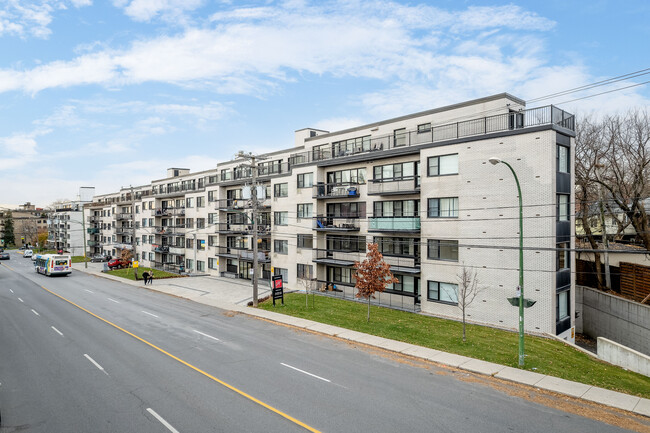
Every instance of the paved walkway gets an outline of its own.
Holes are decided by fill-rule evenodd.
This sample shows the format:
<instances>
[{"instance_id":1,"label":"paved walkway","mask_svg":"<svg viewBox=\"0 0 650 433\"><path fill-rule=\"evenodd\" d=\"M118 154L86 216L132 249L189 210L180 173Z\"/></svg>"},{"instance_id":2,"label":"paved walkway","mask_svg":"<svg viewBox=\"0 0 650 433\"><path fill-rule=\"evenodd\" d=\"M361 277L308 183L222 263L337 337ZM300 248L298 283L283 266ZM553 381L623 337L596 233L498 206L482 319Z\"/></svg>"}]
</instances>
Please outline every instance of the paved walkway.
<instances>
[{"instance_id":1,"label":"paved walkway","mask_svg":"<svg viewBox=\"0 0 650 433\"><path fill-rule=\"evenodd\" d=\"M650 417L650 400L533 372L492 363L476 359L370 335L334 326L264 310L247 307L247 303L252 300L252 290L250 282L234 279L206 276L155 280L155 274L153 284L146 287L159 292L166 293L216 307L246 314L352 341L416 357L444 365L515 382L629 411L641 415ZM128 284L145 287L142 281L132 281L102 273L103 263L89 263L86 270L82 263L75 266L76 270ZM269 287L259 287L259 298L270 294Z\"/></svg>"}]
</instances>

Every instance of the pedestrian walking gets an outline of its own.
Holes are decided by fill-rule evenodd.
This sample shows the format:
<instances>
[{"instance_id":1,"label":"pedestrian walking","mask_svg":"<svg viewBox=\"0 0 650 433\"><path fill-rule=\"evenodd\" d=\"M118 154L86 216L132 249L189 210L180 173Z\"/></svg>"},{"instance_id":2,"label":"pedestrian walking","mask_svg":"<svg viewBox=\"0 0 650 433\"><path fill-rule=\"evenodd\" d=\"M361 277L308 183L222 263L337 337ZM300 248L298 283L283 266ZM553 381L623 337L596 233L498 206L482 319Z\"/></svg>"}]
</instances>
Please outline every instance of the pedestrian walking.
<instances>
[{"instance_id":1,"label":"pedestrian walking","mask_svg":"<svg viewBox=\"0 0 650 433\"><path fill-rule=\"evenodd\" d=\"M153 278L154 274L152 270L151 273L149 275L149 284L151 285L153 281Z\"/></svg>"},{"instance_id":2,"label":"pedestrian walking","mask_svg":"<svg viewBox=\"0 0 650 433\"><path fill-rule=\"evenodd\" d=\"M149 273L145 271L142 275L144 282L145 286L147 284L149 277Z\"/></svg>"}]
</instances>

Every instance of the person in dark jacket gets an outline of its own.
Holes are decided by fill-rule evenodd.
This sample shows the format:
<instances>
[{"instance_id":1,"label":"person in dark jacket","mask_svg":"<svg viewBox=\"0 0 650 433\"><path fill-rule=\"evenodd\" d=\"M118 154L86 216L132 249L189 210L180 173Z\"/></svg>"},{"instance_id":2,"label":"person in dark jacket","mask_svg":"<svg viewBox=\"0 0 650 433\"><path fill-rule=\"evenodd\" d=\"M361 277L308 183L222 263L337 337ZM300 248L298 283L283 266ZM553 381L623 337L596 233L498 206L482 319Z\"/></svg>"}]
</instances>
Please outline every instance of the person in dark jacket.
<instances>
[{"instance_id":1,"label":"person in dark jacket","mask_svg":"<svg viewBox=\"0 0 650 433\"><path fill-rule=\"evenodd\" d=\"M142 275L144 282L145 286L146 285L149 279L149 273L145 271L145 273L144 271Z\"/></svg>"}]
</instances>

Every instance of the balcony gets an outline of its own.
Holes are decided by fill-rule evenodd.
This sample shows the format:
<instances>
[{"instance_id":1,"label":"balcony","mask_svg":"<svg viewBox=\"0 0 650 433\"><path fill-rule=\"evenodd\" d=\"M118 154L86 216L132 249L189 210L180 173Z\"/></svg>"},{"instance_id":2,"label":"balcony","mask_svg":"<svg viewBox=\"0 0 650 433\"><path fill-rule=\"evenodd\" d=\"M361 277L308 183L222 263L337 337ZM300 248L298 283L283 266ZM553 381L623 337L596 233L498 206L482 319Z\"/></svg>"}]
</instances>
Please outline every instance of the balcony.
<instances>
[{"instance_id":1,"label":"balcony","mask_svg":"<svg viewBox=\"0 0 650 433\"><path fill-rule=\"evenodd\" d=\"M222 199L215 202L215 210L228 211L247 209L250 208L250 200L240 199Z\"/></svg>"},{"instance_id":2,"label":"balcony","mask_svg":"<svg viewBox=\"0 0 650 433\"><path fill-rule=\"evenodd\" d=\"M355 262L360 262L366 259L366 252L339 251L335 251L324 249L314 249L312 258L313 262L323 264L337 266L350 267L354 266ZM389 264L393 273L408 274L420 274L420 257L410 256L392 256L384 255L384 261Z\"/></svg>"},{"instance_id":3,"label":"balcony","mask_svg":"<svg viewBox=\"0 0 650 433\"><path fill-rule=\"evenodd\" d=\"M215 255L221 257L243 260L244 261L253 261L254 258L252 249L241 248L233 247L228 247L218 246ZM258 263L270 263L270 251L266 250L260 249L258 251Z\"/></svg>"},{"instance_id":4,"label":"balcony","mask_svg":"<svg viewBox=\"0 0 650 433\"><path fill-rule=\"evenodd\" d=\"M409 194L419 194L420 190L420 176L411 176L413 177L408 177L396 179L373 179L368 184L368 195L386 195Z\"/></svg>"},{"instance_id":5,"label":"balcony","mask_svg":"<svg viewBox=\"0 0 650 433\"><path fill-rule=\"evenodd\" d=\"M133 234L133 229L130 227L119 227L115 229L115 233L118 235L124 235L129 236Z\"/></svg>"},{"instance_id":6,"label":"balcony","mask_svg":"<svg viewBox=\"0 0 650 433\"><path fill-rule=\"evenodd\" d=\"M100 233L100 229L98 228L88 228L87 231L87 233L93 235L91 234L96 234Z\"/></svg>"},{"instance_id":7,"label":"balcony","mask_svg":"<svg viewBox=\"0 0 650 433\"><path fill-rule=\"evenodd\" d=\"M216 223L215 226L215 232L221 234L253 234L253 225L250 223ZM269 233L271 229L270 224L263 224L259 223L258 226L258 235L265 235Z\"/></svg>"},{"instance_id":8,"label":"balcony","mask_svg":"<svg viewBox=\"0 0 650 433\"><path fill-rule=\"evenodd\" d=\"M162 217L171 216L171 211L166 208L164 209L158 208L160 209L156 209L155 214L156 217Z\"/></svg>"},{"instance_id":9,"label":"balcony","mask_svg":"<svg viewBox=\"0 0 650 433\"><path fill-rule=\"evenodd\" d=\"M99 241L90 240L88 241L87 242L89 247L97 247L102 245L103 244ZM50 241L49 238L48 241Z\"/></svg>"},{"instance_id":10,"label":"balcony","mask_svg":"<svg viewBox=\"0 0 650 433\"><path fill-rule=\"evenodd\" d=\"M185 248L177 245L175 246L170 245L168 253L172 255L176 255L183 256L185 255Z\"/></svg>"},{"instance_id":11,"label":"balcony","mask_svg":"<svg viewBox=\"0 0 650 433\"><path fill-rule=\"evenodd\" d=\"M359 231L360 227L359 218L324 216L318 216L314 218L313 230L319 231L346 232Z\"/></svg>"},{"instance_id":12,"label":"balcony","mask_svg":"<svg viewBox=\"0 0 650 433\"><path fill-rule=\"evenodd\" d=\"M131 213L116 213L115 216L116 220L128 220L132 219L133 214Z\"/></svg>"},{"instance_id":13,"label":"balcony","mask_svg":"<svg viewBox=\"0 0 650 433\"><path fill-rule=\"evenodd\" d=\"M288 162L276 163L271 163L267 164L263 163L258 166L258 177L266 177L286 173L290 171L290 167Z\"/></svg>"},{"instance_id":14,"label":"balcony","mask_svg":"<svg viewBox=\"0 0 650 433\"><path fill-rule=\"evenodd\" d=\"M500 114L441 125L432 125L428 128L423 128L383 136L371 137L354 144L324 146L299 153L291 154L289 161L291 165L297 165L342 158L354 155L369 154L371 158L373 152L377 152L449 140L529 128L546 125L552 125L575 132L575 116L554 106L550 105L536 108Z\"/></svg>"},{"instance_id":15,"label":"balcony","mask_svg":"<svg viewBox=\"0 0 650 433\"><path fill-rule=\"evenodd\" d=\"M420 217L369 217L369 225L368 232L393 232L416 233L420 231Z\"/></svg>"},{"instance_id":16,"label":"balcony","mask_svg":"<svg viewBox=\"0 0 650 433\"><path fill-rule=\"evenodd\" d=\"M358 183L332 183L328 184L324 183L319 183L313 186L313 190L312 197L317 199L336 198L359 198Z\"/></svg>"},{"instance_id":17,"label":"balcony","mask_svg":"<svg viewBox=\"0 0 650 433\"><path fill-rule=\"evenodd\" d=\"M101 217L99 216L92 216L88 217L88 222L91 223L96 223L101 222Z\"/></svg>"},{"instance_id":18,"label":"balcony","mask_svg":"<svg viewBox=\"0 0 650 433\"><path fill-rule=\"evenodd\" d=\"M179 225L172 225L157 227L156 226L155 233L165 236L181 236L185 234L186 230L184 223Z\"/></svg>"}]
</instances>

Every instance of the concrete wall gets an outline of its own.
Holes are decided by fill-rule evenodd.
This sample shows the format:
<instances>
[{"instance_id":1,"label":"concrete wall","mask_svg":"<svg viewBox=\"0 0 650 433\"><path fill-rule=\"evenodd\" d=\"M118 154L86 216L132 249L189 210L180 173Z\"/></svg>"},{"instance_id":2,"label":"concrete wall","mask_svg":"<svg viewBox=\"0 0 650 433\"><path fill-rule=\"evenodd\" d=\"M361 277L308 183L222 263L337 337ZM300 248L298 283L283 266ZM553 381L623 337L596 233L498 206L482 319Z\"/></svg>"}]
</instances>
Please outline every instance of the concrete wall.
<instances>
[{"instance_id":1,"label":"concrete wall","mask_svg":"<svg viewBox=\"0 0 650 433\"><path fill-rule=\"evenodd\" d=\"M601 292L597 290L582 286L576 286L576 310L580 316L576 324L577 331L588 335L593 338L602 337L609 339L647 355L650 355L650 306L631 301Z\"/></svg>"},{"instance_id":2,"label":"concrete wall","mask_svg":"<svg viewBox=\"0 0 650 433\"><path fill-rule=\"evenodd\" d=\"M599 359L610 363L650 377L650 357L605 338L598 337L597 342L597 351Z\"/></svg>"}]
</instances>

